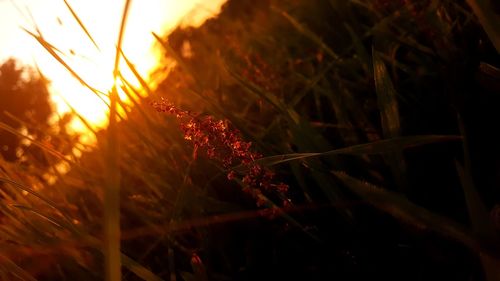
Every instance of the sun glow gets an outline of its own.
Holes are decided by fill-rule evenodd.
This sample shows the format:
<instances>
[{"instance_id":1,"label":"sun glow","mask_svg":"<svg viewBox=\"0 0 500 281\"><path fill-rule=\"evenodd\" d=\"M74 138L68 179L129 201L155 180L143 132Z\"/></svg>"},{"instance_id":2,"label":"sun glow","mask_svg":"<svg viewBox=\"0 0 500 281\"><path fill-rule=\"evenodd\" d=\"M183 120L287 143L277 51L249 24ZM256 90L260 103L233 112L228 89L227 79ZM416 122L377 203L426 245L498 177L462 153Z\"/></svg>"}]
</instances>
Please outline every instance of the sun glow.
<instances>
[{"instance_id":1,"label":"sun glow","mask_svg":"<svg viewBox=\"0 0 500 281\"><path fill-rule=\"evenodd\" d=\"M52 98L57 107L57 112L62 113L74 110L89 123L96 127L106 126L108 107L101 99L107 99L106 95L114 85L113 70L118 32L125 1L105 1L99 0L67 1L95 42L92 41L73 16L63 0L25 0L24 3L10 2L17 10L17 17L10 18L20 26L36 34L39 31L45 41L55 48L56 52L64 61L86 83L102 93L101 98L84 86L59 62L27 33L17 28L14 42L2 38L2 47L5 54L0 53L0 60L5 55L15 57L26 63L35 64L51 82ZM122 45L122 51L145 80L155 84L151 74L160 62L159 50L153 48L155 40L151 33L164 34L180 23L187 25L199 25L207 18L216 14L225 0L144 0L142 1L132 1ZM120 70L128 81L138 87L138 83L127 69L125 62L121 64ZM85 131L85 127L80 121L72 125L74 130ZM2 34L0 29L0 37L9 35Z\"/></svg>"}]
</instances>

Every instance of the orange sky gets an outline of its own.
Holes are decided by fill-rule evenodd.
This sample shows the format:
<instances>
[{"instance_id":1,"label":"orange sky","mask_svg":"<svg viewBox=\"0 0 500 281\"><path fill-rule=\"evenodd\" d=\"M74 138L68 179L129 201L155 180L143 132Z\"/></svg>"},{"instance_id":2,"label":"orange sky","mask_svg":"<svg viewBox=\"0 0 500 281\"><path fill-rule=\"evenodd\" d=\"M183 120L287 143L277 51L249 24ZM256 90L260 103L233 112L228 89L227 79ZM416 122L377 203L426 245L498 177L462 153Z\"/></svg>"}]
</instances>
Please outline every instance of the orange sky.
<instances>
[{"instance_id":1,"label":"orange sky","mask_svg":"<svg viewBox=\"0 0 500 281\"><path fill-rule=\"evenodd\" d=\"M34 31L35 22L46 40L63 52L63 58L88 83L99 90L107 92L113 84L112 73L116 40L125 1L98 0L68 1L99 46L99 51L90 41L71 14L62 0L0 0L0 62L10 57L14 57L27 64L38 65L44 74L51 82L52 97L60 113L70 110L63 101L62 97L91 123L97 126L105 126L107 111L106 106L91 92L74 79L71 74L43 49L36 41L20 28L21 27ZM216 15L225 0L134 0L129 14L123 46L124 52L146 79L158 63L158 53L151 47L155 40L150 33L164 34L180 22L186 25L198 25L211 16ZM84 130L81 125L76 124L72 126L77 130Z\"/></svg>"}]
</instances>

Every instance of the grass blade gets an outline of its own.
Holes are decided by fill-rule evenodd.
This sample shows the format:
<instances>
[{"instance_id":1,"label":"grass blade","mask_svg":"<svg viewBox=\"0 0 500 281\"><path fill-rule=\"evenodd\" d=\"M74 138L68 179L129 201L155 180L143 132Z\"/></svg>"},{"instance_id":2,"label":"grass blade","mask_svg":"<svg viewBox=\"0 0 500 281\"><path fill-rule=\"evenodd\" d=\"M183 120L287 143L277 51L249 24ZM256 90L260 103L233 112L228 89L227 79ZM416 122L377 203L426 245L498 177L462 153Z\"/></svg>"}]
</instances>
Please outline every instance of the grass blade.
<instances>
[{"instance_id":1,"label":"grass blade","mask_svg":"<svg viewBox=\"0 0 500 281\"><path fill-rule=\"evenodd\" d=\"M283 101L279 99L273 94L264 90L257 85L248 80L244 78L239 74L227 67L226 69L227 73L237 81L246 91L259 98L261 98L274 107L286 116L293 124L298 125L301 121L300 115L292 108L286 105Z\"/></svg>"},{"instance_id":2,"label":"grass blade","mask_svg":"<svg viewBox=\"0 0 500 281\"><path fill-rule=\"evenodd\" d=\"M395 218L423 229L431 230L445 237L453 239L460 242L473 251L479 254L497 255L491 248L486 246L477 239L469 230L450 219L440 215L431 212L426 209L411 202L404 197L393 192L388 191L363 181L354 178L342 172L334 172L332 173L337 177L350 189L376 208L389 214Z\"/></svg>"},{"instance_id":3,"label":"grass blade","mask_svg":"<svg viewBox=\"0 0 500 281\"><path fill-rule=\"evenodd\" d=\"M319 46L329 55L335 60L340 60L340 57L329 47L314 33L285 11L278 11L282 16L290 22L295 29L305 36L311 40Z\"/></svg>"},{"instance_id":4,"label":"grass blade","mask_svg":"<svg viewBox=\"0 0 500 281\"><path fill-rule=\"evenodd\" d=\"M65 98L61 95L59 95L59 99L60 97L66 105L71 111L84 125L87 129L88 130L94 134L94 136L97 136L97 132L96 131L92 126L82 115L78 113L74 107L68 102L66 98Z\"/></svg>"},{"instance_id":5,"label":"grass blade","mask_svg":"<svg viewBox=\"0 0 500 281\"><path fill-rule=\"evenodd\" d=\"M63 225L62 225L56 221L56 219L43 214L36 210L28 206L21 205L17 204L12 204L9 206L25 211L30 212L45 220L49 222L60 229L64 228Z\"/></svg>"},{"instance_id":6,"label":"grass blade","mask_svg":"<svg viewBox=\"0 0 500 281\"><path fill-rule=\"evenodd\" d=\"M496 242L498 245L498 238L492 225L489 219L488 213L474 186L470 172L465 169L457 162L456 163L457 169L464 192L468 211L473 230L479 237L483 237L488 240ZM487 281L500 281L500 259L482 254L484 255L480 255L480 259L485 275Z\"/></svg>"},{"instance_id":7,"label":"grass blade","mask_svg":"<svg viewBox=\"0 0 500 281\"><path fill-rule=\"evenodd\" d=\"M184 61L170 45L168 41L163 40L160 36L153 32L151 33L164 49L174 60L187 74L193 78L196 83L200 83L199 82L199 79L196 78L196 76L195 72L191 69L191 67L187 65ZM197 86L199 87L202 86L198 84Z\"/></svg>"},{"instance_id":8,"label":"grass blade","mask_svg":"<svg viewBox=\"0 0 500 281\"><path fill-rule=\"evenodd\" d=\"M11 133L21 138L24 138L28 140L34 145L46 151L61 160L67 161L68 162L72 164L78 165L74 160L69 158L58 151L29 136L23 134L19 132L15 129L8 125L2 122L0 122L0 129L2 129Z\"/></svg>"},{"instance_id":9,"label":"grass blade","mask_svg":"<svg viewBox=\"0 0 500 281\"><path fill-rule=\"evenodd\" d=\"M129 270L135 274L143 280L148 281L162 281L164 280L128 256L122 253L119 253L119 259L121 260L121 264ZM102 243L102 241L91 235L85 235L85 243L91 246L105 254L105 247ZM81 240L79 243L82 244Z\"/></svg>"},{"instance_id":10,"label":"grass blade","mask_svg":"<svg viewBox=\"0 0 500 281\"><path fill-rule=\"evenodd\" d=\"M138 263L126 255L122 254L121 255L121 261L125 267L126 267L132 272L142 279L142 280L149 281L163 281L163 279L162 279L153 273L149 270Z\"/></svg>"},{"instance_id":11,"label":"grass blade","mask_svg":"<svg viewBox=\"0 0 500 281\"><path fill-rule=\"evenodd\" d=\"M102 95L106 96L106 94L92 87L69 66L56 51L54 47L43 38L41 34L35 34L26 29L23 30L36 39L42 47L46 49L49 54L53 57L70 72L70 74L74 77L84 86L90 90L97 95L97 96L105 105L110 106L106 101L102 96Z\"/></svg>"},{"instance_id":12,"label":"grass blade","mask_svg":"<svg viewBox=\"0 0 500 281\"><path fill-rule=\"evenodd\" d=\"M399 111L397 97L397 93L391 80L390 76L384 63L376 51L372 48L373 60L373 71L378 104L383 132L385 138L399 137L401 134L401 127L399 115ZM406 166L403 155L400 151L396 151L383 155L390 168L396 183L401 190L408 190L408 185L406 181Z\"/></svg>"},{"instance_id":13,"label":"grass blade","mask_svg":"<svg viewBox=\"0 0 500 281\"><path fill-rule=\"evenodd\" d=\"M144 89L146 92L147 96L152 96L152 91L149 86L143 78L139 73L131 61L127 58L123 52L121 53L122 57L130 70L131 70L134 76L139 82L143 90Z\"/></svg>"},{"instance_id":14,"label":"grass blade","mask_svg":"<svg viewBox=\"0 0 500 281\"><path fill-rule=\"evenodd\" d=\"M384 63L375 50L373 50L373 61L374 77L377 97L381 118L382 127L385 137L396 137L401 134L401 130L398 105L397 100L397 95Z\"/></svg>"},{"instance_id":15,"label":"grass blade","mask_svg":"<svg viewBox=\"0 0 500 281\"><path fill-rule=\"evenodd\" d=\"M360 62L367 75L371 75L371 70L368 66L372 63L370 59L369 54L363 45L363 44L360 38L351 27L349 24L345 23L344 25L347 30L348 31L351 38L353 47Z\"/></svg>"},{"instance_id":16,"label":"grass blade","mask_svg":"<svg viewBox=\"0 0 500 281\"><path fill-rule=\"evenodd\" d=\"M91 35L88 31L83 23L72 8L67 1L68 0L63 0L70 12L77 22L84 32L94 45L96 48L96 49L100 51L100 49L95 41Z\"/></svg>"},{"instance_id":17,"label":"grass blade","mask_svg":"<svg viewBox=\"0 0 500 281\"><path fill-rule=\"evenodd\" d=\"M488 36L495 47L498 53L500 53L500 30L499 26L500 20L500 15L495 14L493 7L489 6L492 5L495 0L486 1L488 0L467 0L468 5L471 7L475 15L476 15Z\"/></svg>"},{"instance_id":18,"label":"grass blade","mask_svg":"<svg viewBox=\"0 0 500 281\"><path fill-rule=\"evenodd\" d=\"M104 245L105 261L105 272L106 280L111 281L117 281L121 280L121 262L120 243L121 239L120 220L120 180L119 157L119 143L117 127L117 105L119 97L116 83L119 73L120 56L126 21L131 1L126 0L121 21L117 44L113 75L115 81L110 96L110 106L106 158L107 170L106 186L104 194L104 231L105 241Z\"/></svg>"},{"instance_id":19,"label":"grass blade","mask_svg":"<svg viewBox=\"0 0 500 281\"><path fill-rule=\"evenodd\" d=\"M8 183L15 187L32 195L38 198L46 203L52 208L56 210L61 213L62 213L57 206L56 203L44 197L30 188L26 186L25 185L9 179L5 178L0 178L0 182Z\"/></svg>"},{"instance_id":20,"label":"grass blade","mask_svg":"<svg viewBox=\"0 0 500 281\"><path fill-rule=\"evenodd\" d=\"M256 161L258 163L267 166L271 166L296 160L304 160L305 158L348 154L353 155L374 154L378 154L396 151L400 151L407 148L415 147L438 142L458 141L461 140L461 136L430 135L425 136L419 136L401 137L384 140L342 148L319 153L300 153L286 154L267 157L262 158Z\"/></svg>"},{"instance_id":21,"label":"grass blade","mask_svg":"<svg viewBox=\"0 0 500 281\"><path fill-rule=\"evenodd\" d=\"M471 173L471 162L468 149L468 141L463 122L459 115L459 123L461 131L464 137L463 144L465 168L456 160L456 166L457 170L463 190L469 216L472 228L477 235L489 241L494 241L498 246L499 242L498 236L489 218L488 212L475 186ZM500 281L500 259L484 255L480 255L480 260L482 264L485 275L487 281Z\"/></svg>"},{"instance_id":22,"label":"grass blade","mask_svg":"<svg viewBox=\"0 0 500 281\"><path fill-rule=\"evenodd\" d=\"M26 281L37 281L36 279L8 258L0 254L0 264L1 264L3 268L7 269L11 274L17 277L21 280Z\"/></svg>"},{"instance_id":23,"label":"grass blade","mask_svg":"<svg viewBox=\"0 0 500 281\"><path fill-rule=\"evenodd\" d=\"M49 199L43 196L37 192L26 186L25 185L7 178L0 178L0 182L7 183L17 188L30 194L46 203L48 206L56 211L56 213L62 216L66 222L66 227L71 230L75 230L72 227L71 218L67 216L65 212L58 207L56 203Z\"/></svg>"}]
</instances>

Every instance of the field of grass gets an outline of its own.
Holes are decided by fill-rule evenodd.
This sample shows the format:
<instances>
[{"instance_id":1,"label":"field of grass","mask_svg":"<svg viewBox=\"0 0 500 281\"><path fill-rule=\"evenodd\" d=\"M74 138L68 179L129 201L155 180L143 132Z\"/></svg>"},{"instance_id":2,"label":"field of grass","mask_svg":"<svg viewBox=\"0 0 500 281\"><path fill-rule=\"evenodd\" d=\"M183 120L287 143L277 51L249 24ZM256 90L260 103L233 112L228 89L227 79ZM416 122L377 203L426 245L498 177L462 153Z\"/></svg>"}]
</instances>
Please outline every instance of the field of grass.
<instances>
[{"instance_id":1,"label":"field of grass","mask_svg":"<svg viewBox=\"0 0 500 281\"><path fill-rule=\"evenodd\" d=\"M176 61L156 71L169 74L154 90L140 76L141 89L135 88L120 75L120 69L136 69L118 50L115 77L122 82L111 92L110 125L106 130L92 131L98 143L87 146L62 133L46 141L32 140L31 145L42 149L44 161L21 165L0 159L0 280L341 280L500 280L500 150L494 127L499 119L500 85L500 17L491 1L335 0L323 1L229 0L218 17L197 28L179 28L167 36L154 33L167 61ZM31 34L58 60L64 62L40 34ZM47 163L69 166L67 174L46 168ZM119 89L132 100L128 105L117 99ZM58 147L77 147L82 155L69 148L63 154ZM48 177L58 179L50 185Z\"/></svg>"}]
</instances>

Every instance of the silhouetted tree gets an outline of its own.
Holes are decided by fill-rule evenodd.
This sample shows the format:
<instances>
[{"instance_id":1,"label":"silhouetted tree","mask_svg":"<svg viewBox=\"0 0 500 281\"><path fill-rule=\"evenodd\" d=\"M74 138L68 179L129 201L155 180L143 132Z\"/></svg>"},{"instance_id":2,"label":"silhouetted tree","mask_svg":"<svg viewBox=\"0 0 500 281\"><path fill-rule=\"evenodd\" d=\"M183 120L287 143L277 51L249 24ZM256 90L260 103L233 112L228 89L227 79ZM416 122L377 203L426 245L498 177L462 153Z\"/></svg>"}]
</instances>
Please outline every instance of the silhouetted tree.
<instances>
[{"instance_id":1,"label":"silhouetted tree","mask_svg":"<svg viewBox=\"0 0 500 281\"><path fill-rule=\"evenodd\" d=\"M48 82L37 74L30 68L25 66L21 67L14 59L9 59L0 65L0 122L14 129L19 130L23 127L27 129L29 134L35 137L41 135L43 130L49 126L48 121L53 111L52 105L49 100ZM0 153L5 160L13 162L19 159L19 154L15 152L20 146L21 139L14 134L3 129L0 129ZM23 122L33 125L34 126L23 126Z\"/></svg>"}]
</instances>

